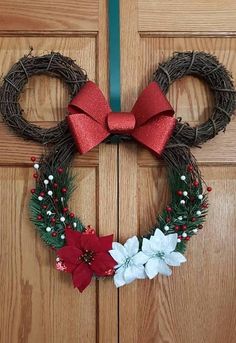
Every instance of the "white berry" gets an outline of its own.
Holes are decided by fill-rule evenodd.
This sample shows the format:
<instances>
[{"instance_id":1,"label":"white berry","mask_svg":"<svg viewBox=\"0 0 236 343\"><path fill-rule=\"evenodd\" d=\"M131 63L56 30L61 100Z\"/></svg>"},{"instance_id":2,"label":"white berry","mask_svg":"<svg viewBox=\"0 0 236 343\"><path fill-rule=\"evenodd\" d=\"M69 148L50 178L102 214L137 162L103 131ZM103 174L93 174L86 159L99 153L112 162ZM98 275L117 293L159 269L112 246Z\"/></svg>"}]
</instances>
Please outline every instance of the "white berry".
<instances>
[{"instance_id":1,"label":"white berry","mask_svg":"<svg viewBox=\"0 0 236 343\"><path fill-rule=\"evenodd\" d=\"M199 196L198 194L198 199L202 200L203 199L203 195L201 193Z\"/></svg>"},{"instance_id":2,"label":"white berry","mask_svg":"<svg viewBox=\"0 0 236 343\"><path fill-rule=\"evenodd\" d=\"M49 183L49 182L46 178L44 181L45 186L46 185L50 184Z\"/></svg>"},{"instance_id":3,"label":"white berry","mask_svg":"<svg viewBox=\"0 0 236 343\"><path fill-rule=\"evenodd\" d=\"M180 237L179 239L178 237L177 242L180 243L181 241Z\"/></svg>"},{"instance_id":4,"label":"white berry","mask_svg":"<svg viewBox=\"0 0 236 343\"><path fill-rule=\"evenodd\" d=\"M38 200L41 201L43 200L43 197L42 196L38 196Z\"/></svg>"},{"instance_id":5,"label":"white berry","mask_svg":"<svg viewBox=\"0 0 236 343\"><path fill-rule=\"evenodd\" d=\"M187 233L185 232L183 232L182 237L186 238L187 237Z\"/></svg>"},{"instance_id":6,"label":"white berry","mask_svg":"<svg viewBox=\"0 0 236 343\"><path fill-rule=\"evenodd\" d=\"M183 220L183 218L184 217L180 216L179 215L178 220L182 221L180 220Z\"/></svg>"},{"instance_id":7,"label":"white berry","mask_svg":"<svg viewBox=\"0 0 236 343\"><path fill-rule=\"evenodd\" d=\"M195 235L198 231L198 229L196 227L194 230L193 228L193 233L195 233Z\"/></svg>"},{"instance_id":8,"label":"white berry","mask_svg":"<svg viewBox=\"0 0 236 343\"><path fill-rule=\"evenodd\" d=\"M73 224L74 229L75 228L77 227L77 223L75 221Z\"/></svg>"},{"instance_id":9,"label":"white berry","mask_svg":"<svg viewBox=\"0 0 236 343\"><path fill-rule=\"evenodd\" d=\"M164 228L165 231L168 231L169 230L169 226L167 225L165 225Z\"/></svg>"},{"instance_id":10,"label":"white berry","mask_svg":"<svg viewBox=\"0 0 236 343\"><path fill-rule=\"evenodd\" d=\"M60 258L58 256L56 259L56 262L60 262Z\"/></svg>"},{"instance_id":11,"label":"white berry","mask_svg":"<svg viewBox=\"0 0 236 343\"><path fill-rule=\"evenodd\" d=\"M49 214L49 217L52 213L50 210L46 212L48 216Z\"/></svg>"},{"instance_id":12,"label":"white berry","mask_svg":"<svg viewBox=\"0 0 236 343\"><path fill-rule=\"evenodd\" d=\"M187 196L188 194L187 190L186 192L185 190L183 193L184 196Z\"/></svg>"},{"instance_id":13,"label":"white berry","mask_svg":"<svg viewBox=\"0 0 236 343\"><path fill-rule=\"evenodd\" d=\"M39 168L39 164L35 163L34 165L34 169L38 170Z\"/></svg>"},{"instance_id":14,"label":"white berry","mask_svg":"<svg viewBox=\"0 0 236 343\"><path fill-rule=\"evenodd\" d=\"M48 192L49 197L50 195L51 197L53 193L50 189Z\"/></svg>"},{"instance_id":15,"label":"white berry","mask_svg":"<svg viewBox=\"0 0 236 343\"><path fill-rule=\"evenodd\" d=\"M201 211L199 210L195 213L199 216L201 215Z\"/></svg>"},{"instance_id":16,"label":"white berry","mask_svg":"<svg viewBox=\"0 0 236 343\"><path fill-rule=\"evenodd\" d=\"M59 237L63 240L65 239L65 235L63 234Z\"/></svg>"},{"instance_id":17,"label":"white berry","mask_svg":"<svg viewBox=\"0 0 236 343\"><path fill-rule=\"evenodd\" d=\"M184 205L185 204L185 200L181 200L180 203L180 204Z\"/></svg>"},{"instance_id":18,"label":"white berry","mask_svg":"<svg viewBox=\"0 0 236 343\"><path fill-rule=\"evenodd\" d=\"M61 217L60 220L62 222L66 221L65 220L65 217Z\"/></svg>"},{"instance_id":19,"label":"white berry","mask_svg":"<svg viewBox=\"0 0 236 343\"><path fill-rule=\"evenodd\" d=\"M51 182L54 178L53 175L49 175L48 178Z\"/></svg>"},{"instance_id":20,"label":"white berry","mask_svg":"<svg viewBox=\"0 0 236 343\"><path fill-rule=\"evenodd\" d=\"M183 181L187 180L186 179L186 176L184 175L183 175L179 178Z\"/></svg>"},{"instance_id":21,"label":"white berry","mask_svg":"<svg viewBox=\"0 0 236 343\"><path fill-rule=\"evenodd\" d=\"M52 229L49 227L47 227L46 230L47 232L51 232Z\"/></svg>"}]
</instances>

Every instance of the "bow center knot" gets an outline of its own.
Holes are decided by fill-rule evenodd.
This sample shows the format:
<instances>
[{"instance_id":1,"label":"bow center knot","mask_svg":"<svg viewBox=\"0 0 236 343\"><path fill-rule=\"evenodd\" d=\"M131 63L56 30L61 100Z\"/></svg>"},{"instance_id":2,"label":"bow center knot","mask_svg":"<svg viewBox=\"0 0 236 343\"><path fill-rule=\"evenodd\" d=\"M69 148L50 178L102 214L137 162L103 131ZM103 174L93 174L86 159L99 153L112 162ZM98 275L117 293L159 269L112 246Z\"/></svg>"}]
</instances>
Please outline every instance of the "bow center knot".
<instances>
[{"instance_id":1,"label":"bow center knot","mask_svg":"<svg viewBox=\"0 0 236 343\"><path fill-rule=\"evenodd\" d=\"M128 134L133 131L135 127L136 121L134 114L131 112L109 112L107 118L107 123L109 130L111 133L122 134Z\"/></svg>"}]
</instances>

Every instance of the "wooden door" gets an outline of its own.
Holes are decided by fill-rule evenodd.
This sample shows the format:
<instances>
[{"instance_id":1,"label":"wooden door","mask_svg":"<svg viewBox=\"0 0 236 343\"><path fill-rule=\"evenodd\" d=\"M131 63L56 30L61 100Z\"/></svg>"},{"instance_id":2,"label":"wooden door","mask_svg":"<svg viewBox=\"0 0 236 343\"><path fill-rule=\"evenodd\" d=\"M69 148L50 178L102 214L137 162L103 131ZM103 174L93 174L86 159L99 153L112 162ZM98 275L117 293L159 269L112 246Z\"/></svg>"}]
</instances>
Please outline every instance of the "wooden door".
<instances>
[{"instance_id":1,"label":"wooden door","mask_svg":"<svg viewBox=\"0 0 236 343\"><path fill-rule=\"evenodd\" d=\"M209 215L204 230L190 242L187 254L187 263L180 268L176 269L171 277L158 277L152 281L139 281L121 289L119 293L119 318L120 342L221 343L235 342L236 294L236 245L236 156L235 139L236 121L232 120L226 131L207 143L200 149L192 149L201 166L204 177L214 190L210 195L210 205ZM147 85L159 63L176 51L203 50L216 55L228 68L236 80L236 64L235 60L236 44L236 5L234 1L208 1L188 0L169 1L139 0L131 1L121 0L121 60L122 110L130 110L139 91ZM168 194L165 177L165 167L146 150L136 145L122 144L119 151L119 175L120 179L119 200L119 232L121 241L138 232L144 233L155 222L155 216L167 203ZM168 94L171 103L176 110L176 114L193 125L206 120L213 106L208 88L195 78L188 77L173 84Z\"/></svg>"},{"instance_id":2,"label":"wooden door","mask_svg":"<svg viewBox=\"0 0 236 343\"><path fill-rule=\"evenodd\" d=\"M234 342L236 310L235 272L236 218L234 207L236 200L236 151L234 141L236 126L233 120L226 132L194 152L200 163L205 177L214 190L210 197L211 205L207 224L203 232L191 241L187 254L188 263L176 270L171 278L159 277L152 281L138 281L117 291L110 280L95 282L82 294L73 290L69 276L57 272L54 268L54 255L44 246L28 219L29 190L33 186L30 155L40 155L42 149L39 145L25 142L7 129L4 124L0 122L0 244L0 268L1 272L0 295L0 343L34 342L59 343L75 342L88 343L138 342L163 343L229 343ZM232 72L236 78L235 45L235 5L233 1L191 1L181 0L174 2L143 0L120 0L121 26L121 62L122 110L130 110L140 90L147 84L158 64L175 51L192 50L204 50L215 54ZM138 232L144 232L155 220L155 216L167 202L165 167L149 153L134 143L123 143L118 147L114 145L101 145L86 155L75 159L74 168L77 174L78 187L71 205L81 216L83 222L95 225L101 235L113 231L122 242ZM89 78L96 81L107 95L108 91L107 30L107 0L77 0L43 2L0 0L0 73L5 74L9 67L33 46L35 54L42 54L51 50L58 51L75 59L88 72ZM40 125L52 126L65 115L68 98L67 88L62 82L41 76L30 80L21 99L26 118ZM168 96L178 115L193 123L205 120L211 107L209 92L201 82L187 78L173 84Z\"/></svg>"},{"instance_id":3,"label":"wooden door","mask_svg":"<svg viewBox=\"0 0 236 343\"><path fill-rule=\"evenodd\" d=\"M17 138L1 121L0 126L0 196L1 202L0 217L1 229L0 268L1 272L0 293L1 310L0 315L0 343L81 342L115 342L117 338L117 293L111 282L103 282L101 288L99 282L93 282L83 295L74 290L69 277L57 272L54 267L55 256L40 240L28 218L28 210L29 192L33 185L30 156L34 155L39 156L42 151L42 146ZM107 95L108 88L107 57L107 5L105 0L95 0L41 1L2 1L0 3L0 75L6 74L9 67L33 47L33 54L37 55L53 51L59 52L76 60L79 65L86 70L90 79L96 81ZM76 157L74 164L78 187L71 206L80 214L84 223L94 225L101 234L117 229L117 146L105 145L82 157ZM21 98L21 104L25 111L25 118L39 125L54 126L56 122L64 118L68 101L68 91L66 85L59 81L49 77L40 76L30 79Z\"/></svg>"}]
</instances>

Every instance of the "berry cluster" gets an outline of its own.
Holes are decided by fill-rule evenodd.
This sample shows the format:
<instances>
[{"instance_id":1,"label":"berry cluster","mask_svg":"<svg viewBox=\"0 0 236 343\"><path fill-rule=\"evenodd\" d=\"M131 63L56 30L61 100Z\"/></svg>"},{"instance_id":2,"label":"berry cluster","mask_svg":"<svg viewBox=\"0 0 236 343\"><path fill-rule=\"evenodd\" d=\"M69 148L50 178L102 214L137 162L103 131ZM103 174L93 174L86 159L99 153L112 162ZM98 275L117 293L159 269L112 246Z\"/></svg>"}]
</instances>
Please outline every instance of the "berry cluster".
<instances>
[{"instance_id":1,"label":"berry cluster","mask_svg":"<svg viewBox=\"0 0 236 343\"><path fill-rule=\"evenodd\" d=\"M158 223L154 228L158 227L166 234L178 233L178 241L177 249L182 252L185 250L185 244L189 241L192 236L197 234L203 227L202 223L204 222L208 207L208 193L213 189L207 186L204 192L200 178L196 174L192 165L188 165L186 169L180 174L176 174L171 182L173 186L171 189L172 193L172 202L166 208L158 219Z\"/></svg>"},{"instance_id":2,"label":"berry cluster","mask_svg":"<svg viewBox=\"0 0 236 343\"><path fill-rule=\"evenodd\" d=\"M40 164L36 162L36 159L33 155L30 160L34 163L33 166L35 170L33 177L36 181L36 188L31 189L32 198L31 199L31 204L32 220L40 231L41 237L50 245L56 247L60 247L64 245L65 235L64 233L65 229L72 229L80 231L83 231L83 226L78 218L76 218L74 213L70 211L67 204L70 194L68 183L70 186L70 177L67 172L61 166L49 171L48 175L40 173Z\"/></svg>"}]
</instances>

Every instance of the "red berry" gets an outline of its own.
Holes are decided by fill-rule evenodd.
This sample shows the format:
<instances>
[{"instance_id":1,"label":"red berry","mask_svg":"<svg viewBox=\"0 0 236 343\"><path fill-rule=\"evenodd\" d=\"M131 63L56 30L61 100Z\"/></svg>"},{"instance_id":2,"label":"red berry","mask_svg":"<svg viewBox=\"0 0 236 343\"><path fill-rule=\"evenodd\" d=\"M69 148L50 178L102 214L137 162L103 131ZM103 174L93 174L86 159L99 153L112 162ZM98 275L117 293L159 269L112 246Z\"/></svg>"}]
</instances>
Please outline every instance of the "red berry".
<instances>
[{"instance_id":1,"label":"red berry","mask_svg":"<svg viewBox=\"0 0 236 343\"><path fill-rule=\"evenodd\" d=\"M37 179L38 178L38 174L36 173L34 173L33 176L33 178Z\"/></svg>"},{"instance_id":2,"label":"red berry","mask_svg":"<svg viewBox=\"0 0 236 343\"><path fill-rule=\"evenodd\" d=\"M191 172L193 171L193 167L190 163L187 167L187 169L190 173Z\"/></svg>"},{"instance_id":3,"label":"red berry","mask_svg":"<svg viewBox=\"0 0 236 343\"><path fill-rule=\"evenodd\" d=\"M42 205L43 210L44 209L47 209L47 205Z\"/></svg>"},{"instance_id":4,"label":"red berry","mask_svg":"<svg viewBox=\"0 0 236 343\"><path fill-rule=\"evenodd\" d=\"M198 225L198 228L201 229L203 228L203 225L199 224L201 225Z\"/></svg>"},{"instance_id":5,"label":"red berry","mask_svg":"<svg viewBox=\"0 0 236 343\"><path fill-rule=\"evenodd\" d=\"M67 192L67 188L65 187L64 187L61 189L62 193L66 193Z\"/></svg>"},{"instance_id":6,"label":"red berry","mask_svg":"<svg viewBox=\"0 0 236 343\"><path fill-rule=\"evenodd\" d=\"M89 234L90 236L90 234L94 235L96 233L94 228L90 225L88 225L85 229L84 233Z\"/></svg>"},{"instance_id":7,"label":"red berry","mask_svg":"<svg viewBox=\"0 0 236 343\"><path fill-rule=\"evenodd\" d=\"M45 193L44 192L40 192L40 196L44 197L45 195Z\"/></svg>"},{"instance_id":8,"label":"red berry","mask_svg":"<svg viewBox=\"0 0 236 343\"><path fill-rule=\"evenodd\" d=\"M178 236L178 239L182 240L182 236L180 236L182 235Z\"/></svg>"},{"instance_id":9,"label":"red berry","mask_svg":"<svg viewBox=\"0 0 236 343\"><path fill-rule=\"evenodd\" d=\"M57 235L57 231L56 233L55 231L51 233L52 238L53 237L56 237Z\"/></svg>"},{"instance_id":10,"label":"red berry","mask_svg":"<svg viewBox=\"0 0 236 343\"><path fill-rule=\"evenodd\" d=\"M69 218L74 218L74 216L75 216L73 212L71 212L69 216L71 217Z\"/></svg>"},{"instance_id":11,"label":"red berry","mask_svg":"<svg viewBox=\"0 0 236 343\"><path fill-rule=\"evenodd\" d=\"M31 159L32 162L35 162L36 161L36 157L34 156L32 156Z\"/></svg>"},{"instance_id":12,"label":"red berry","mask_svg":"<svg viewBox=\"0 0 236 343\"><path fill-rule=\"evenodd\" d=\"M202 206L202 208L208 208L208 204L207 203L203 203Z\"/></svg>"},{"instance_id":13,"label":"red berry","mask_svg":"<svg viewBox=\"0 0 236 343\"><path fill-rule=\"evenodd\" d=\"M167 212L171 212L172 210L172 208L168 206L166 209Z\"/></svg>"},{"instance_id":14,"label":"red berry","mask_svg":"<svg viewBox=\"0 0 236 343\"><path fill-rule=\"evenodd\" d=\"M59 174L63 173L64 169L63 171L63 168L59 167L57 170Z\"/></svg>"},{"instance_id":15,"label":"red berry","mask_svg":"<svg viewBox=\"0 0 236 343\"><path fill-rule=\"evenodd\" d=\"M178 196L182 196L183 194L184 193L180 190L178 190L177 193Z\"/></svg>"},{"instance_id":16,"label":"red berry","mask_svg":"<svg viewBox=\"0 0 236 343\"><path fill-rule=\"evenodd\" d=\"M64 207L63 210L64 213L68 211L68 208L66 207Z\"/></svg>"},{"instance_id":17,"label":"red berry","mask_svg":"<svg viewBox=\"0 0 236 343\"><path fill-rule=\"evenodd\" d=\"M191 203L192 202L196 201L195 200L195 199L192 195L190 198Z\"/></svg>"},{"instance_id":18,"label":"red berry","mask_svg":"<svg viewBox=\"0 0 236 343\"><path fill-rule=\"evenodd\" d=\"M171 220L171 218L170 217L166 217L166 221L168 224Z\"/></svg>"},{"instance_id":19,"label":"red berry","mask_svg":"<svg viewBox=\"0 0 236 343\"><path fill-rule=\"evenodd\" d=\"M194 217L192 217L191 221L194 222L196 221L196 218Z\"/></svg>"},{"instance_id":20,"label":"red berry","mask_svg":"<svg viewBox=\"0 0 236 343\"><path fill-rule=\"evenodd\" d=\"M188 236L184 239L187 241L191 240L190 239L190 236Z\"/></svg>"},{"instance_id":21,"label":"red berry","mask_svg":"<svg viewBox=\"0 0 236 343\"><path fill-rule=\"evenodd\" d=\"M58 198L54 198L54 202L57 203L58 203L59 199L58 201Z\"/></svg>"},{"instance_id":22,"label":"red berry","mask_svg":"<svg viewBox=\"0 0 236 343\"><path fill-rule=\"evenodd\" d=\"M56 221L56 219L55 218L51 218L50 222L54 224Z\"/></svg>"},{"instance_id":23,"label":"red berry","mask_svg":"<svg viewBox=\"0 0 236 343\"><path fill-rule=\"evenodd\" d=\"M211 192L212 191L212 187L208 186L207 189L208 192Z\"/></svg>"},{"instance_id":24,"label":"red berry","mask_svg":"<svg viewBox=\"0 0 236 343\"><path fill-rule=\"evenodd\" d=\"M184 230L184 232L187 228L187 224L186 226L185 224L181 226L182 230Z\"/></svg>"},{"instance_id":25,"label":"red berry","mask_svg":"<svg viewBox=\"0 0 236 343\"><path fill-rule=\"evenodd\" d=\"M198 179L197 181L196 179L193 183L194 187L198 187L199 185Z\"/></svg>"},{"instance_id":26,"label":"red berry","mask_svg":"<svg viewBox=\"0 0 236 343\"><path fill-rule=\"evenodd\" d=\"M36 190L35 189L31 189L31 193L34 194Z\"/></svg>"},{"instance_id":27,"label":"red berry","mask_svg":"<svg viewBox=\"0 0 236 343\"><path fill-rule=\"evenodd\" d=\"M43 218L41 214L37 216L38 221L39 220L43 220L41 219Z\"/></svg>"},{"instance_id":28,"label":"red berry","mask_svg":"<svg viewBox=\"0 0 236 343\"><path fill-rule=\"evenodd\" d=\"M54 189L58 188L58 184L57 183L53 183L53 187Z\"/></svg>"},{"instance_id":29,"label":"red berry","mask_svg":"<svg viewBox=\"0 0 236 343\"><path fill-rule=\"evenodd\" d=\"M72 229L72 226L69 224L67 224L66 227L66 229Z\"/></svg>"},{"instance_id":30,"label":"red berry","mask_svg":"<svg viewBox=\"0 0 236 343\"><path fill-rule=\"evenodd\" d=\"M180 227L178 226L180 225L175 225L175 231L178 231Z\"/></svg>"}]
</instances>

